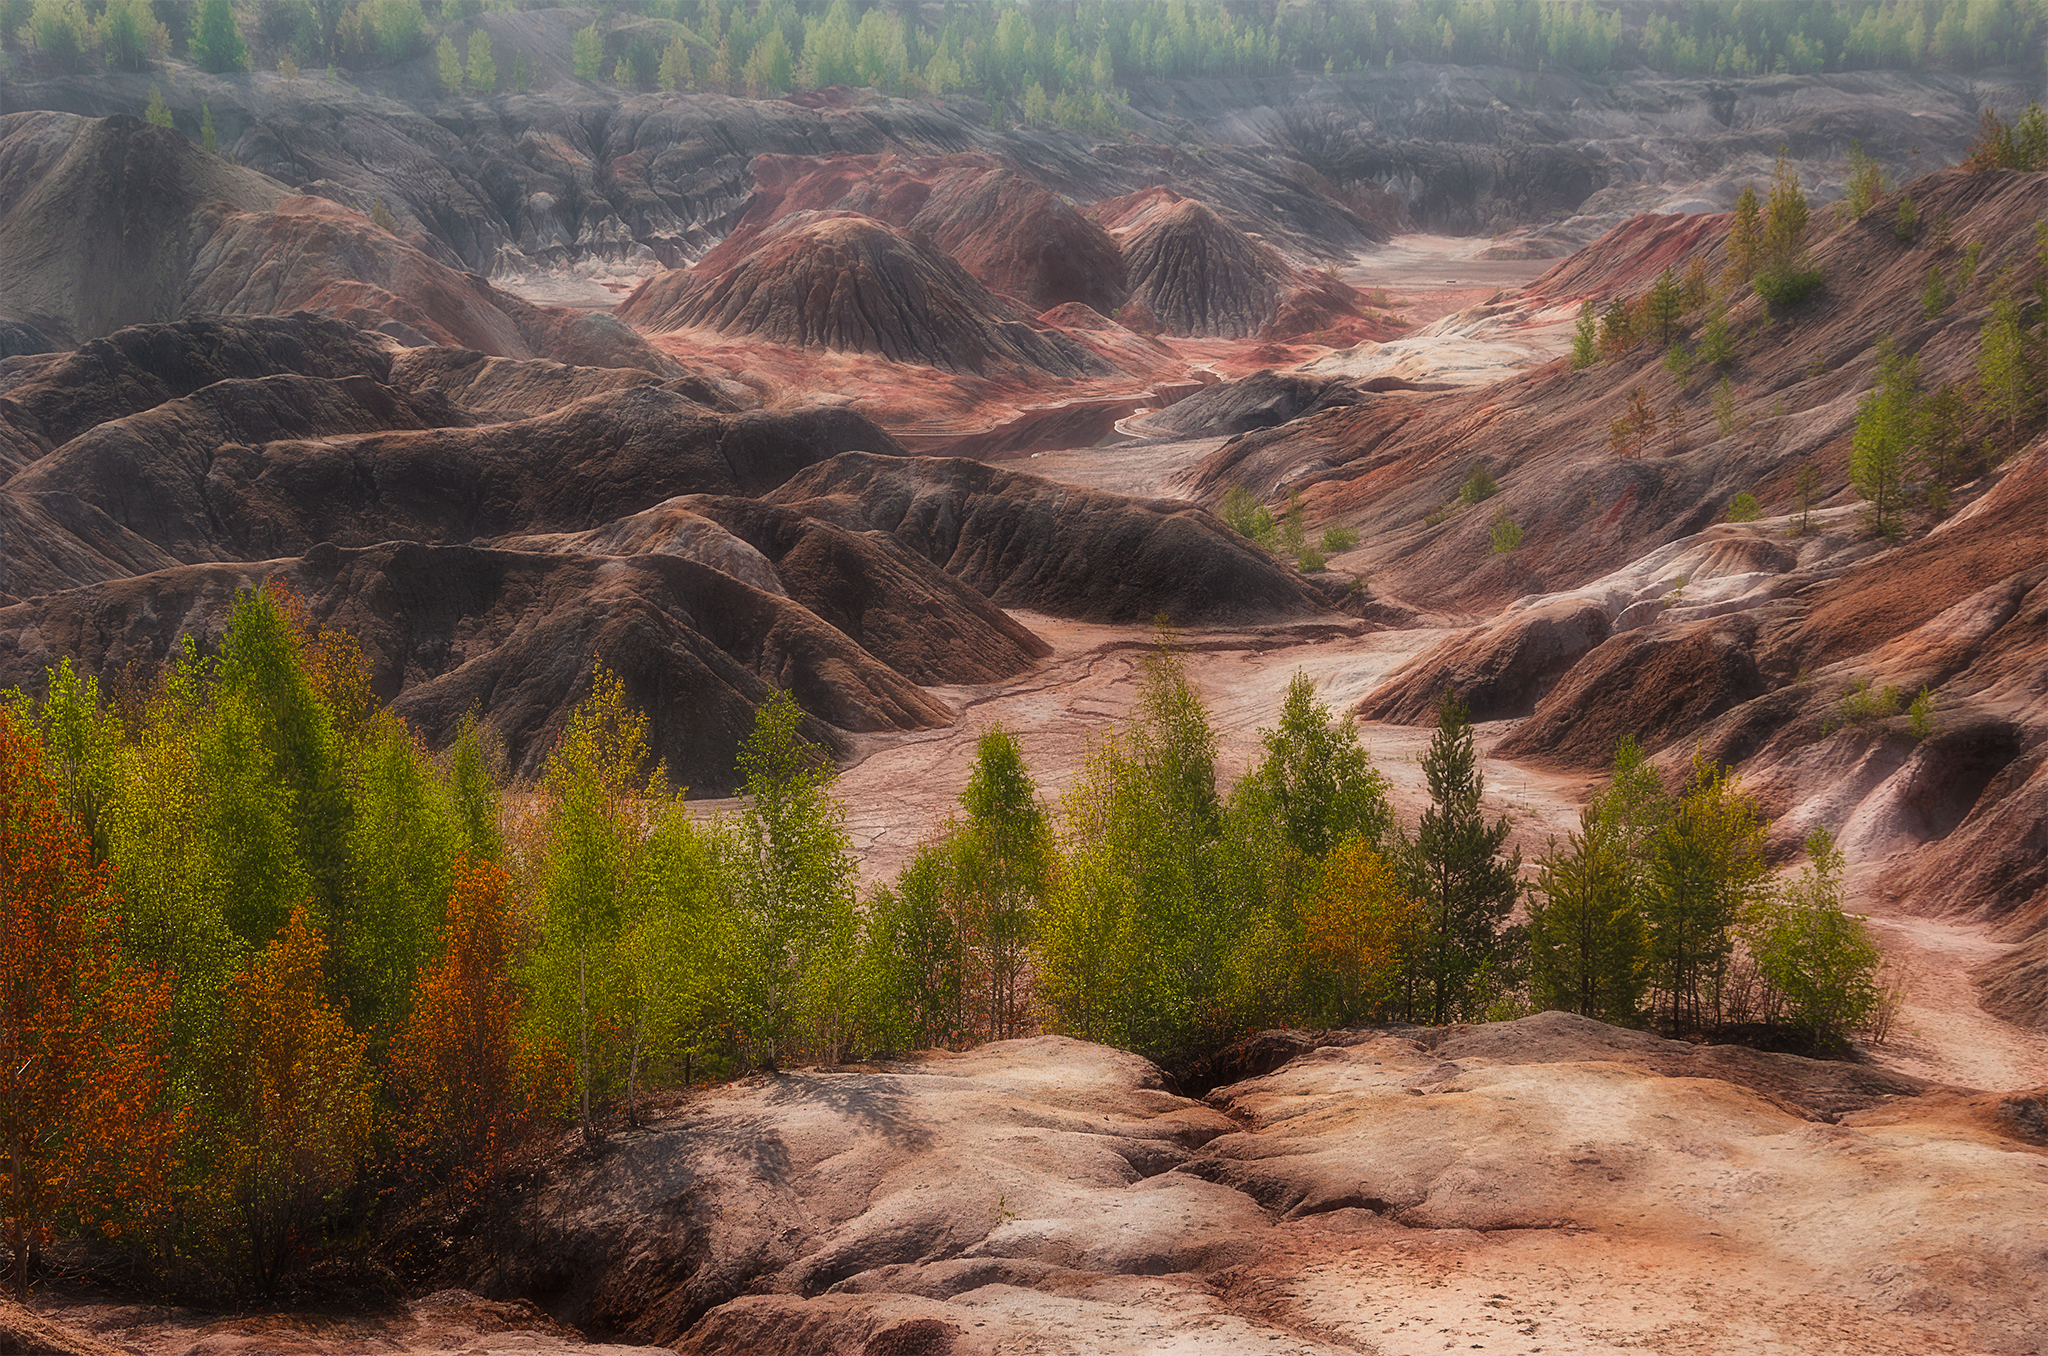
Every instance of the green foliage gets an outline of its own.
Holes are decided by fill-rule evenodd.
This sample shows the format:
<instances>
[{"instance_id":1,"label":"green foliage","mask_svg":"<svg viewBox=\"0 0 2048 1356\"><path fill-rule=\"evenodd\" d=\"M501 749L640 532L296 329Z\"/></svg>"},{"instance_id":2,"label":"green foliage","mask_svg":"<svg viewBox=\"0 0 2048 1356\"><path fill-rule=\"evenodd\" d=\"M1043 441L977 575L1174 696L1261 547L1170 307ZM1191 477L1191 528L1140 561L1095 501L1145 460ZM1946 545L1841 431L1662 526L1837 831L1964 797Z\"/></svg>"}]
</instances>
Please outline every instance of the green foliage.
<instances>
[{"instance_id":1,"label":"green foliage","mask_svg":"<svg viewBox=\"0 0 2048 1356\"><path fill-rule=\"evenodd\" d=\"M491 39L487 31L480 27L472 32L468 42L464 86L472 92L486 94L493 92L497 85L498 77Z\"/></svg>"},{"instance_id":2,"label":"green foliage","mask_svg":"<svg viewBox=\"0 0 2048 1356\"><path fill-rule=\"evenodd\" d=\"M572 38L572 68L574 76L577 80L594 83L600 79L603 54L602 38L595 24L576 31Z\"/></svg>"},{"instance_id":3,"label":"green foliage","mask_svg":"<svg viewBox=\"0 0 2048 1356\"><path fill-rule=\"evenodd\" d=\"M1731 436L1738 431L1740 421L1735 402L1735 391L1731 380L1724 376L1715 386L1711 399L1711 409L1717 436L1723 438Z\"/></svg>"},{"instance_id":4,"label":"green foliage","mask_svg":"<svg viewBox=\"0 0 2048 1356\"><path fill-rule=\"evenodd\" d=\"M245 70L248 64L248 50L235 19L230 0L200 0L196 29L190 43L193 60L203 70L214 73L223 73Z\"/></svg>"},{"instance_id":5,"label":"green foliage","mask_svg":"<svg viewBox=\"0 0 2048 1356\"><path fill-rule=\"evenodd\" d=\"M533 945L525 960L523 979L532 999L526 1019L530 1041L556 1043L574 1052L576 1094L585 1138L596 1138L593 1106L623 1081L621 1037L634 1015L630 967L623 941L630 929L636 867L650 823L658 822L664 808L660 774L647 772L646 717L628 706L622 682L601 667L594 674L591 693L571 714L548 760L541 782L540 831L546 848L537 881Z\"/></svg>"},{"instance_id":6,"label":"green foliage","mask_svg":"<svg viewBox=\"0 0 2048 1356\"><path fill-rule=\"evenodd\" d=\"M1355 527L1342 524L1334 524L1324 529L1319 541L1317 550L1326 555L1334 555L1353 549L1359 543L1359 535Z\"/></svg>"},{"instance_id":7,"label":"green foliage","mask_svg":"<svg viewBox=\"0 0 2048 1356\"><path fill-rule=\"evenodd\" d=\"M1299 558L1306 548L1305 510L1298 490L1290 490L1286 508L1279 523L1282 548L1286 554Z\"/></svg>"},{"instance_id":8,"label":"green foliage","mask_svg":"<svg viewBox=\"0 0 2048 1356\"><path fill-rule=\"evenodd\" d=\"M1727 243L1728 266L1727 271L1731 281L1747 282L1753 275L1763 250L1762 209L1753 185L1745 184L1737 201Z\"/></svg>"},{"instance_id":9,"label":"green foliage","mask_svg":"<svg viewBox=\"0 0 2048 1356\"><path fill-rule=\"evenodd\" d=\"M1821 288L1825 280L1822 270L1816 267L1775 266L1768 264L1753 277L1752 284L1756 292L1770 304L1781 308L1796 306Z\"/></svg>"},{"instance_id":10,"label":"green foliage","mask_svg":"<svg viewBox=\"0 0 2048 1356\"><path fill-rule=\"evenodd\" d=\"M1385 778L1375 770L1351 720L1317 698L1311 679L1299 672L1289 680L1277 728L1259 731L1263 757L1248 779L1268 795L1288 845L1305 860L1321 860L1340 843L1354 838L1377 847L1387 839L1393 825Z\"/></svg>"},{"instance_id":11,"label":"green foliage","mask_svg":"<svg viewBox=\"0 0 2048 1356\"><path fill-rule=\"evenodd\" d=\"M1799 508L1799 520L1795 530L1801 536L1811 531L1811 510L1819 502L1821 486L1818 467L1812 460L1801 463L1795 482L1795 499Z\"/></svg>"},{"instance_id":12,"label":"green foliage","mask_svg":"<svg viewBox=\"0 0 2048 1356\"><path fill-rule=\"evenodd\" d=\"M1524 529L1514 523L1508 515L1505 505L1497 508L1490 525L1489 532L1490 549L1495 554L1506 554L1518 548L1525 535Z\"/></svg>"},{"instance_id":13,"label":"green foliage","mask_svg":"<svg viewBox=\"0 0 2048 1356\"><path fill-rule=\"evenodd\" d=\"M1573 337L1571 366L1574 371L1591 367L1599 358L1598 323L1594 303L1589 299L1582 303L1575 326Z\"/></svg>"},{"instance_id":14,"label":"green foliage","mask_svg":"<svg viewBox=\"0 0 2048 1356\"><path fill-rule=\"evenodd\" d=\"M1644 989L1647 934L1635 892L1633 865L1619 826L1591 806L1582 814L1580 830L1561 849L1554 841L1542 861L1529 908L1530 998L1538 1009L1562 1009L1612 1023L1631 1024L1639 1014Z\"/></svg>"},{"instance_id":15,"label":"green foliage","mask_svg":"<svg viewBox=\"0 0 2048 1356\"><path fill-rule=\"evenodd\" d=\"M973 965L968 984L977 991L977 1006L986 1018L975 1026L996 1040L1023 1034L1030 1007L1023 985L1028 956L1053 872L1053 843L1050 821L1026 769L1019 740L1002 726L991 726L978 739L975 762L960 800L967 817L958 841L965 910L962 932Z\"/></svg>"},{"instance_id":16,"label":"green foliage","mask_svg":"<svg viewBox=\"0 0 2048 1356\"><path fill-rule=\"evenodd\" d=\"M1927 394L1920 404L1921 422L1919 432L1920 450L1919 467L1934 488L1945 490L1970 479L1978 469L1977 454L1968 437L1968 425L1971 415L1970 402L1959 383L1949 382Z\"/></svg>"},{"instance_id":17,"label":"green foliage","mask_svg":"<svg viewBox=\"0 0 2048 1356\"><path fill-rule=\"evenodd\" d=\"M1649 843L1650 876L1647 905L1650 974L1659 993L1666 1027L1675 1032L1703 1031L1720 1004L1720 992L1733 951L1734 925L1748 907L1762 898L1769 882L1764 857L1765 822L1757 806L1726 770L1696 757L1687 784L1669 818Z\"/></svg>"},{"instance_id":18,"label":"green foliage","mask_svg":"<svg viewBox=\"0 0 2048 1356\"><path fill-rule=\"evenodd\" d=\"M1514 965L1511 939L1502 938L1502 929L1518 895L1519 856L1501 856L1510 827L1504 815L1488 824L1480 808L1483 786L1470 722L1463 704L1448 690L1439 704L1437 730L1421 764L1431 800L1411 837L1403 837L1399 852L1405 884L1422 909L1416 961L1408 976L1407 1004L1411 1019L1436 1023L1477 1018Z\"/></svg>"},{"instance_id":19,"label":"green foliage","mask_svg":"<svg viewBox=\"0 0 2048 1356\"><path fill-rule=\"evenodd\" d=\"M95 37L110 69L140 71L146 68L151 57L168 49L168 31L156 18L148 0L109 0L95 27Z\"/></svg>"},{"instance_id":20,"label":"green foliage","mask_svg":"<svg viewBox=\"0 0 2048 1356\"><path fill-rule=\"evenodd\" d=\"M75 70L81 67L92 35L92 27L80 0L34 0L27 27L30 39L45 62L61 70Z\"/></svg>"},{"instance_id":21,"label":"green foliage","mask_svg":"<svg viewBox=\"0 0 2048 1356\"><path fill-rule=\"evenodd\" d=\"M658 85L662 88L672 90L688 89L693 82L692 66L689 48L679 36L672 39L664 50L657 76Z\"/></svg>"},{"instance_id":22,"label":"green foliage","mask_svg":"<svg viewBox=\"0 0 2048 1356\"><path fill-rule=\"evenodd\" d=\"M1490 469L1483 463L1475 463L1459 491L1458 502L1467 505L1475 504L1492 497L1499 492L1499 485Z\"/></svg>"},{"instance_id":23,"label":"green foliage","mask_svg":"<svg viewBox=\"0 0 2048 1356\"><path fill-rule=\"evenodd\" d=\"M1738 494L1731 500L1725 514L1726 522L1739 523L1755 521L1762 516L1760 504L1753 494L1745 491Z\"/></svg>"},{"instance_id":24,"label":"green foliage","mask_svg":"<svg viewBox=\"0 0 2048 1356\"><path fill-rule=\"evenodd\" d=\"M2008 435L2016 434L2021 424L2033 418L2041 389L2042 343L2034 329L2025 323L2018 298L2009 294L1999 296L1980 336L1975 366L1987 414L2005 424Z\"/></svg>"},{"instance_id":25,"label":"green foliage","mask_svg":"<svg viewBox=\"0 0 2048 1356\"><path fill-rule=\"evenodd\" d=\"M1096 742L1065 805L1062 869L1048 900L1041 957L1040 986L1060 1029L1159 1057L1185 1052L1212 1035L1229 987L1231 958L1251 916L1252 901L1233 888L1222 850L1223 810L1215 787L1215 740L1200 696L1187 677L1185 655L1168 631L1142 665L1140 696L1127 729Z\"/></svg>"},{"instance_id":26,"label":"green foliage","mask_svg":"<svg viewBox=\"0 0 2048 1356\"><path fill-rule=\"evenodd\" d=\"M1860 219L1871 211L1889 189L1886 176L1881 165L1864 151L1858 142L1851 141L1841 207L1851 221Z\"/></svg>"},{"instance_id":27,"label":"green foliage","mask_svg":"<svg viewBox=\"0 0 2048 1356\"><path fill-rule=\"evenodd\" d=\"M145 122L158 127L169 128L173 127L173 117L159 87L152 85L150 99L145 112Z\"/></svg>"},{"instance_id":28,"label":"green foliage","mask_svg":"<svg viewBox=\"0 0 2048 1356\"><path fill-rule=\"evenodd\" d=\"M1939 264L1932 264L1929 268L1923 288L1920 295L1923 318L1932 320L1946 310L1952 299L1947 287L1944 275Z\"/></svg>"},{"instance_id":29,"label":"green foliage","mask_svg":"<svg viewBox=\"0 0 2048 1356\"><path fill-rule=\"evenodd\" d=\"M1915 739L1925 739L1937 732L1936 716L1937 710L1937 699L1929 686L1923 684L1908 707L1909 731Z\"/></svg>"},{"instance_id":30,"label":"green foliage","mask_svg":"<svg viewBox=\"0 0 2048 1356\"><path fill-rule=\"evenodd\" d=\"M1919 214L1911 193L1901 195L1894 219L1893 226L1894 236L1902 243L1910 243L1919 232Z\"/></svg>"},{"instance_id":31,"label":"green foliage","mask_svg":"<svg viewBox=\"0 0 2048 1356\"><path fill-rule=\"evenodd\" d=\"M456 93L462 89L464 73L463 64L452 39L445 35L440 40L436 49L436 74L438 83L444 93Z\"/></svg>"},{"instance_id":32,"label":"green foliage","mask_svg":"<svg viewBox=\"0 0 2048 1356\"><path fill-rule=\"evenodd\" d=\"M1666 352L1663 365L1683 389L1688 384L1695 368L1695 355L1682 344L1673 344Z\"/></svg>"},{"instance_id":33,"label":"green foliage","mask_svg":"<svg viewBox=\"0 0 2048 1356\"><path fill-rule=\"evenodd\" d=\"M1839 1046L1848 1034L1864 1027L1884 999L1876 978L1884 958L1862 919L1847 914L1842 907L1843 855L1826 828L1816 828L1807 841L1808 863L1800 879L1781 898L1762 901L1745 918L1746 943L1759 972L1785 998L1792 1021L1808 1030L1817 1046Z\"/></svg>"},{"instance_id":34,"label":"green foliage","mask_svg":"<svg viewBox=\"0 0 2048 1356\"><path fill-rule=\"evenodd\" d=\"M835 1056L847 1039L852 1006L847 990L858 960L853 903L854 866L842 806L830 793L837 776L825 752L802 735L803 713L789 693L778 691L758 710L755 728L738 755L746 805L735 827L730 887L735 935L731 982L734 1016L756 1062L772 1067L784 1059L813 1051Z\"/></svg>"},{"instance_id":35,"label":"green foliage","mask_svg":"<svg viewBox=\"0 0 2048 1356\"><path fill-rule=\"evenodd\" d=\"M1653 283L1646 297L1644 316L1651 340L1660 348L1672 345L1679 332L1679 324L1683 311L1679 280L1671 267L1666 265Z\"/></svg>"},{"instance_id":36,"label":"green foliage","mask_svg":"<svg viewBox=\"0 0 2048 1356\"><path fill-rule=\"evenodd\" d=\"M210 104L202 103L201 141L202 149L209 154L217 154L217 134L210 112Z\"/></svg>"},{"instance_id":37,"label":"green foliage","mask_svg":"<svg viewBox=\"0 0 2048 1356\"><path fill-rule=\"evenodd\" d=\"M1279 546L1278 527L1270 510L1241 485L1233 485L1226 493L1219 509L1219 516L1233 530L1270 551L1277 551Z\"/></svg>"},{"instance_id":38,"label":"green foliage","mask_svg":"<svg viewBox=\"0 0 2048 1356\"><path fill-rule=\"evenodd\" d=\"M1850 725L1867 728L1894 718L1901 710L1902 696L1895 686L1874 687L1871 680L1866 677L1855 680L1839 700L1837 725Z\"/></svg>"},{"instance_id":39,"label":"green foliage","mask_svg":"<svg viewBox=\"0 0 2048 1356\"><path fill-rule=\"evenodd\" d=\"M1898 354L1887 338L1879 340L1879 385L1860 401L1850 457L1850 481L1868 504L1872 529L1887 536L1897 534L1907 477L1921 430L1917 356Z\"/></svg>"},{"instance_id":40,"label":"green foliage","mask_svg":"<svg viewBox=\"0 0 2048 1356\"><path fill-rule=\"evenodd\" d=\"M1725 313L1717 308L1705 321L1694 354L1701 361L1717 368L1723 368L1733 363L1738 356L1735 342Z\"/></svg>"},{"instance_id":41,"label":"green foliage","mask_svg":"<svg viewBox=\"0 0 2048 1356\"><path fill-rule=\"evenodd\" d=\"M2048 114L2037 99L2031 102L2019 116L2009 122L1999 117L1993 109L1985 108L1980 115L1980 133L1966 153L1961 167L1973 173L1996 169L2032 172L2048 169Z\"/></svg>"},{"instance_id":42,"label":"green foliage","mask_svg":"<svg viewBox=\"0 0 2048 1356\"><path fill-rule=\"evenodd\" d=\"M397 230L397 224L382 196L373 198L370 216L373 225L388 233L395 234Z\"/></svg>"}]
</instances>

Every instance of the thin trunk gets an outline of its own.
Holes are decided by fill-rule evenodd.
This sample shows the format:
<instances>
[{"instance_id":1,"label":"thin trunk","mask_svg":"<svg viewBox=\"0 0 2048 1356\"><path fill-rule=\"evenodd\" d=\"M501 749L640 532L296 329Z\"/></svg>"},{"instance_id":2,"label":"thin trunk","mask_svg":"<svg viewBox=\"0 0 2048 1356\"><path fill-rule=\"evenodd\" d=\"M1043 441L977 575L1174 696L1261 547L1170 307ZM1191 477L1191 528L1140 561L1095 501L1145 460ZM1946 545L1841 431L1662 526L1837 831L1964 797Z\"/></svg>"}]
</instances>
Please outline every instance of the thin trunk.
<instances>
[{"instance_id":1,"label":"thin trunk","mask_svg":"<svg viewBox=\"0 0 2048 1356\"><path fill-rule=\"evenodd\" d=\"M638 1125L635 1094L638 1067L643 1043L644 1020L635 1024L634 1037L629 1065L627 1089L628 1113L628 1125Z\"/></svg>"},{"instance_id":2,"label":"thin trunk","mask_svg":"<svg viewBox=\"0 0 2048 1356\"><path fill-rule=\"evenodd\" d=\"M596 1144L596 1137L591 1117L590 1098L591 1067L587 989L587 955L579 950L578 970L581 1106L581 1118L586 1144Z\"/></svg>"}]
</instances>

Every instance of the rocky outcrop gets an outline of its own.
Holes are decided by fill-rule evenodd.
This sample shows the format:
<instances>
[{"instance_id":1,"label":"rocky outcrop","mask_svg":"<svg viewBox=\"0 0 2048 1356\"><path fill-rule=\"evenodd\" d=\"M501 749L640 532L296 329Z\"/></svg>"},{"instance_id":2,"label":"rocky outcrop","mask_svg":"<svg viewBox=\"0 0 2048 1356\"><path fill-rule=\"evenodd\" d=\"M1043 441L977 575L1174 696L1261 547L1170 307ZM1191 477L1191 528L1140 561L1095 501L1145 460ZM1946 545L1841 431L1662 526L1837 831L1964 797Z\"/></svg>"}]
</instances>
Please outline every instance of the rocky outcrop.
<instances>
[{"instance_id":1,"label":"rocky outcrop","mask_svg":"<svg viewBox=\"0 0 2048 1356\"><path fill-rule=\"evenodd\" d=\"M566 1321L688 1351L991 1352L1014 1344L1048 1351L1249 1350L1328 1356L1410 1321L1423 1292L1432 1333L1455 1320L1474 1336L1538 1325L1545 1345L1591 1349L1619 1331L1664 1331L1698 1312L1690 1284L1732 1268L1770 1284L1737 1294L1710 1285L1721 1321L1795 1342L1818 1320L1887 1356L1949 1331L1992 1353L2028 1350L2042 1283L2024 1264L2048 1242L2026 1096L1976 1097L1863 1066L1668 1041L1559 1012L1488 1026L1297 1033L1300 1052L1266 1074L1218 1088L1202 1102L1175 1095L1143 1059L1048 1036L870 1065L777 1072L677 1098L594 1154L566 1135L501 1196L435 1236L458 1240L416 1285L460 1284L535 1301ZM1893 1342L1894 1311L1932 1284L1946 1303L1915 1312L1923 1331ZM1537 1279L1558 1267L1574 1278L1567 1302L1549 1304ZM1996 1204L1962 1211L1954 1201L1997 1181ZM1950 1259L1936 1281L1913 1269L1930 1253ZM1645 1291L1640 1268L1654 1255L1661 1285Z\"/></svg>"},{"instance_id":2,"label":"rocky outcrop","mask_svg":"<svg viewBox=\"0 0 2048 1356\"><path fill-rule=\"evenodd\" d=\"M1276 427L1318 411L1360 403L1360 392L1342 380L1279 373L1266 369L1240 379L1207 386L1157 412L1129 422L1128 427L1147 436L1182 439L1234 435L1255 429Z\"/></svg>"},{"instance_id":3,"label":"rocky outcrop","mask_svg":"<svg viewBox=\"0 0 2048 1356\"><path fill-rule=\"evenodd\" d=\"M1068 485L964 459L892 458L847 453L797 475L769 496L770 501L858 531L883 531L1002 606L1097 622L1146 622L1163 612L1175 625L1193 626L1265 621L1324 613L1326 604L1301 578L1207 513L1179 501L1144 500Z\"/></svg>"},{"instance_id":4,"label":"rocky outcrop","mask_svg":"<svg viewBox=\"0 0 2048 1356\"><path fill-rule=\"evenodd\" d=\"M698 325L796 347L816 347L877 354L893 361L982 374L1019 365L1058 376L1077 376L1100 368L1092 354L1060 333L1035 327L925 239L857 214L837 212L793 215L762 236L755 250L720 276L667 273L644 284L620 308L621 316L647 329L671 329Z\"/></svg>"}]
</instances>

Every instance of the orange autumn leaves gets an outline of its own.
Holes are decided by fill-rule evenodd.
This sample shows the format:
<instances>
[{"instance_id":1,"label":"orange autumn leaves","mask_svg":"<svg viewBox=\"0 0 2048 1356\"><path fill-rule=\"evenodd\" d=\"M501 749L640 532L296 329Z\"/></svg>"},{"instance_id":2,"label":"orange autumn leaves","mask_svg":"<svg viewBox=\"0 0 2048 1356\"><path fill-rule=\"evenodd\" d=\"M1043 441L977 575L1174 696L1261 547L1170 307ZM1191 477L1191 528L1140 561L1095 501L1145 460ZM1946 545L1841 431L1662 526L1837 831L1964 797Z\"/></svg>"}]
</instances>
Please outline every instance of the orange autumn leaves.
<instances>
[{"instance_id":1,"label":"orange autumn leaves","mask_svg":"<svg viewBox=\"0 0 2048 1356\"><path fill-rule=\"evenodd\" d=\"M37 743L11 714L0 710L0 1185L0 1222L14 1262L16 1291L25 1295L33 1257L66 1222L113 1233L160 1208L165 1162L178 1133L167 1102L169 985L163 977L123 966L118 945L118 919L105 868L93 864L89 842L61 805L58 789L44 771Z\"/></svg>"},{"instance_id":2,"label":"orange autumn leaves","mask_svg":"<svg viewBox=\"0 0 2048 1356\"><path fill-rule=\"evenodd\" d=\"M1394 866L1368 843L1354 838L1334 849L1323 864L1319 887L1304 920L1306 991L1319 997L1325 1007L1320 1018L1332 1026L1383 1019L1397 1004L1423 919L1422 906L1404 892Z\"/></svg>"}]
</instances>

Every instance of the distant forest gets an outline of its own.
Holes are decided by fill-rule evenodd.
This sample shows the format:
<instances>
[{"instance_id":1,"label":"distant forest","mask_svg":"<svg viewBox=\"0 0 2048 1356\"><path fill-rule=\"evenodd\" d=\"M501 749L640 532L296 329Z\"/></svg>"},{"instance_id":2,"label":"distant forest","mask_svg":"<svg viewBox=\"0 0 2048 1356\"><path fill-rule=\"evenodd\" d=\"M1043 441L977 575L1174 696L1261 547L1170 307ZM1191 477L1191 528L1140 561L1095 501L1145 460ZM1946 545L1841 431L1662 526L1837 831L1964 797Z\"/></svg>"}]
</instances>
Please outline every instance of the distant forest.
<instances>
[{"instance_id":1,"label":"distant forest","mask_svg":"<svg viewBox=\"0 0 2048 1356\"><path fill-rule=\"evenodd\" d=\"M1415 60L1572 73L1597 80L1639 67L1676 75L1748 75L1932 67L1956 72L2040 60L2042 0L1720 0L1691 4L1551 0L1110 0L922 4L849 0L605 0L562 55L575 79L639 89L695 89L761 96L846 83L902 94L970 95L1021 111L1027 119L1079 123L1110 116L1121 91L1142 80L1345 72ZM141 69L170 54L217 72L328 67L338 75L427 60L447 92L523 91L548 81L521 55L499 51L484 14L559 8L537 0L0 0L0 41L43 67Z\"/></svg>"}]
</instances>

